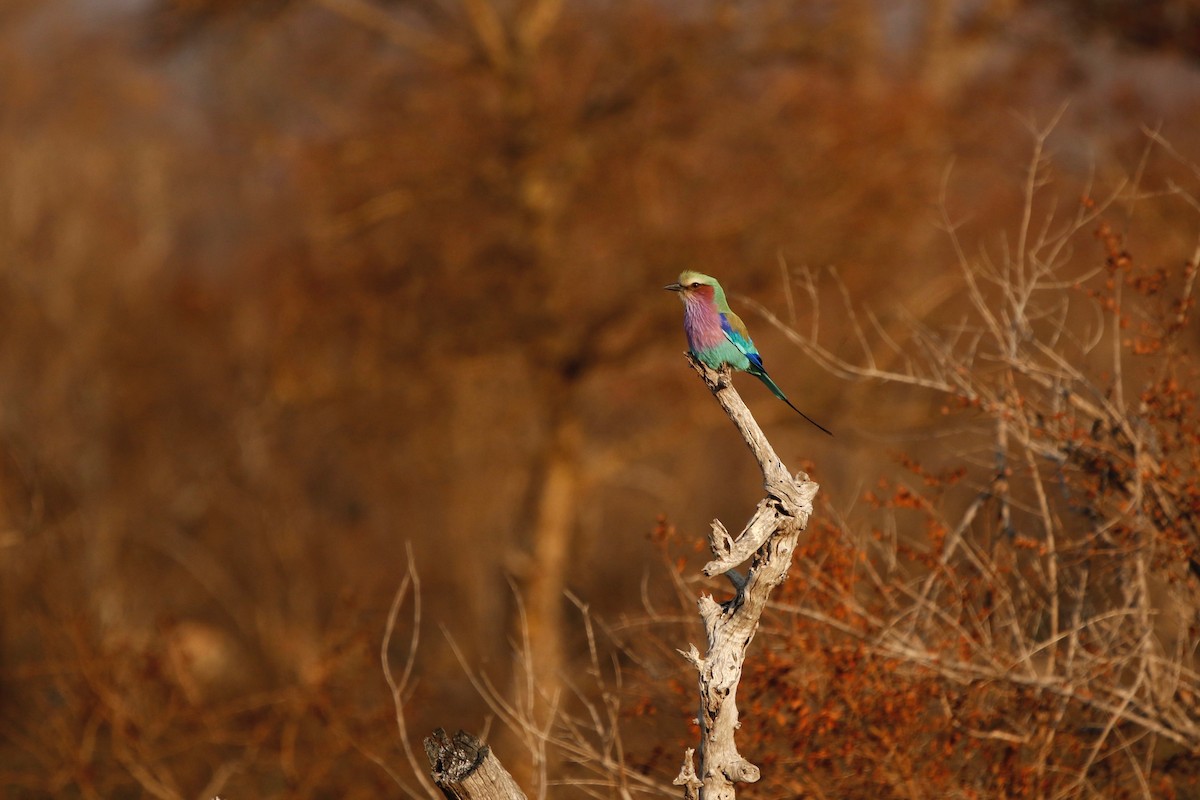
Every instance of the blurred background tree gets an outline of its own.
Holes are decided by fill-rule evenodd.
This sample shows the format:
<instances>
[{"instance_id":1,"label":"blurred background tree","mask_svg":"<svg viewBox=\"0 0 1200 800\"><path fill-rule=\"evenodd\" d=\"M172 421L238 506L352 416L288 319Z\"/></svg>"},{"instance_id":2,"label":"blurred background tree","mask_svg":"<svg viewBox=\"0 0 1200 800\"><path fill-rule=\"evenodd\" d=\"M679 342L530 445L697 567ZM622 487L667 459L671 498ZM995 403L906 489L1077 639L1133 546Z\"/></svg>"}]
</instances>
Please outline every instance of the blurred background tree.
<instances>
[{"instance_id":1,"label":"blurred background tree","mask_svg":"<svg viewBox=\"0 0 1200 800\"><path fill-rule=\"evenodd\" d=\"M800 327L812 312L787 269L833 266L854 303L872 308L881 330L900 334L910 317L944 321L962 313L952 242L939 230L938 199L973 221L967 250L1004 234L1023 210L1024 116L1045 120L1071 100L1049 144L1065 175L1111 183L1133 175L1148 194L1194 178L1200 98L1195 3L992 2L553 2L549 0L200 0L8 3L0 11L0 532L3 593L0 778L11 791L104 797L136 786L161 796L220 789L214 775L249 795L377 794L400 759L374 653L409 541L422 579L424 634L408 704L414 727L484 727L488 713L437 625L498 684L528 692L513 646L526 633L537 686L552 690L584 648L563 589L585 599L598 616L634 615L672 589L652 583L647 534L664 511L686 532L743 512L757 492L754 468L683 365L678 303L658 289L686 266L711 273ZM756 406L785 458L812 458L828 512L853 508L865 485L897 469L882 452L926 445L944 423L937 400L830 377L780 332L764 329L760 343L775 379L839 437L819 442L764 395ZM1194 251L1196 212L1185 203L1130 203L1129 241L1144 262L1178 263ZM1145 153L1144 125L1155 126L1181 157ZM822 331L849 344L854 332L826 313ZM646 740L682 736L677 716Z\"/></svg>"}]
</instances>

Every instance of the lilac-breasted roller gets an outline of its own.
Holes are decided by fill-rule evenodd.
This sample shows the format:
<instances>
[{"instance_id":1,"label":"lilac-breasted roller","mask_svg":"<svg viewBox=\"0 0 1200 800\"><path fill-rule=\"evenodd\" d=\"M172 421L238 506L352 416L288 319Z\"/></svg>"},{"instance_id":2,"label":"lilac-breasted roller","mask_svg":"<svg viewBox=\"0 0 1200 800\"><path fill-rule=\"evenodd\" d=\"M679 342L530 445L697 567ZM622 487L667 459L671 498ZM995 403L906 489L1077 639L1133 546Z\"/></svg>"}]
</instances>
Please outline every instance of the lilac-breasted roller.
<instances>
[{"instance_id":1,"label":"lilac-breasted roller","mask_svg":"<svg viewBox=\"0 0 1200 800\"><path fill-rule=\"evenodd\" d=\"M684 324L690 351L698 360L714 370L726 365L733 369L747 372L762 381L774 395L783 401L806 420L827 434L832 435L830 431L798 409L775 383L765 370L761 356L752 341L744 323L729 307L724 291L715 277L692 271L683 271L677 282L663 288L679 293L685 307Z\"/></svg>"}]
</instances>

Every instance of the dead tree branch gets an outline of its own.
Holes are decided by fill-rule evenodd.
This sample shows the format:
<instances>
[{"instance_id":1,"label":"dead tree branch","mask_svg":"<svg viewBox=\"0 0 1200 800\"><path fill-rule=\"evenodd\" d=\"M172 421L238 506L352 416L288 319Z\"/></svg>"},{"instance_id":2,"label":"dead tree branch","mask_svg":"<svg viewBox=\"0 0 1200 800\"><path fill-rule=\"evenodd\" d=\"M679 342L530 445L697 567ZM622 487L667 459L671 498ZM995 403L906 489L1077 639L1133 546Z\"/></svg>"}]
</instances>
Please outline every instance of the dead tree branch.
<instances>
[{"instance_id":1,"label":"dead tree branch","mask_svg":"<svg viewBox=\"0 0 1200 800\"><path fill-rule=\"evenodd\" d=\"M722 571L731 581L735 596L721 604L705 593L698 602L707 635L707 652L702 656L693 644L684 655L698 670L700 697L699 722L701 731L699 776L695 771L689 749L676 784L684 786L686 798L702 796L708 800L734 798L734 782L754 783L760 778L759 768L738 753L733 735L739 726L736 694L747 649L758 628L760 617L772 590L785 579L800 533L805 529L812 512L812 501L819 487L803 471L791 476L734 388L728 371L713 371L689 355L689 360L739 431L761 467L766 495L750 522L735 540L719 521L714 520L709 542L715 559L703 569L708 576ZM743 577L733 567L750 559L749 573Z\"/></svg>"}]
</instances>

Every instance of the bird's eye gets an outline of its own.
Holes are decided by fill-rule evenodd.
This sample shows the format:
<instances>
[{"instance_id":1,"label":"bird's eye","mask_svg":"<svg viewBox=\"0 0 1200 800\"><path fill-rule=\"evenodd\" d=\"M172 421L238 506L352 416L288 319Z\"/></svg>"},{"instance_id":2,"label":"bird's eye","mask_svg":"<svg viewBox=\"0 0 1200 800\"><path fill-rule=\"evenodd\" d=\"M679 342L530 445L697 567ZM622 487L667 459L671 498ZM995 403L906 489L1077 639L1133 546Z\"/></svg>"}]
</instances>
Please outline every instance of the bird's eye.
<instances>
[{"instance_id":1,"label":"bird's eye","mask_svg":"<svg viewBox=\"0 0 1200 800\"><path fill-rule=\"evenodd\" d=\"M690 284L690 288L697 288L701 286L701 282L694 282Z\"/></svg>"}]
</instances>

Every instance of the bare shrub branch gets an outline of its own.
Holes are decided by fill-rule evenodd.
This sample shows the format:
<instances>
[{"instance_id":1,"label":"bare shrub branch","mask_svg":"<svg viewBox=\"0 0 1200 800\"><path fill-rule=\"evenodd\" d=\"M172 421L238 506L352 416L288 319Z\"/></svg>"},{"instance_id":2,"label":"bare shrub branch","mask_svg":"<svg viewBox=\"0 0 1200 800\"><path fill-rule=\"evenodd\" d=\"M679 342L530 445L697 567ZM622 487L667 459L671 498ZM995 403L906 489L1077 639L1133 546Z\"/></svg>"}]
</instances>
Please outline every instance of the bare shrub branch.
<instances>
[{"instance_id":1,"label":"bare shrub branch","mask_svg":"<svg viewBox=\"0 0 1200 800\"><path fill-rule=\"evenodd\" d=\"M829 273L840 314L847 315L855 354L847 356L823 344L816 325L802 330L759 307L760 314L834 375L932 391L942 398L947 416L966 411L970 447L992 455L947 477L923 466L939 457L931 448L910 457L903 466L920 480L873 499L889 515L919 514L926 529L869 540L870 562L857 568L855 581L805 568L796 579L809 590L803 602L781 602L775 608L827 627L825 635L849 637L874 658L889 660L915 681L934 676L943 685L943 716L972 738L1016 747L1041 779L1044 797L1089 797L1097 769L1121 769L1139 796L1153 796L1151 774L1164 742L1190 750L1200 747L1196 640L1189 632L1200 604L1195 580L1200 520L1182 499L1196 497L1194 465L1200 453L1193 394L1183 385L1198 369L1174 343L1193 303L1196 253L1181 270L1139 266L1107 218L1155 196L1141 189L1149 153L1145 150L1132 173L1097 201L1089 184L1073 212L1056 196L1049 147L1053 123L1030 127L1034 147L1022 182L1023 210L1012 238L972 256L942 188L941 219L956 258L958 295L967 307L955 324L934 326L910 317L891 329L852 304L836 272ZM1005 695L1014 705L994 715L963 711L981 684ZM803 268L794 275L818 319L821 293L817 274ZM1151 143L1167 147L1158 132L1147 132ZM1174 184L1161 197L1185 194Z\"/></svg>"},{"instance_id":2,"label":"bare shrub branch","mask_svg":"<svg viewBox=\"0 0 1200 800\"><path fill-rule=\"evenodd\" d=\"M381 667L392 698L399 739L408 764L415 774L423 792L417 790L399 777L394 771L380 760L376 761L409 797L443 798L442 794L427 777L427 768L417 757L412 746L404 710L405 696L412 673L420 640L421 606L420 578L415 566L411 545L406 543L406 566L404 576L394 595L388 614L380 649ZM410 591L412 596L412 630L402 672L398 680L392 668L389 651L401 608Z\"/></svg>"}]
</instances>

